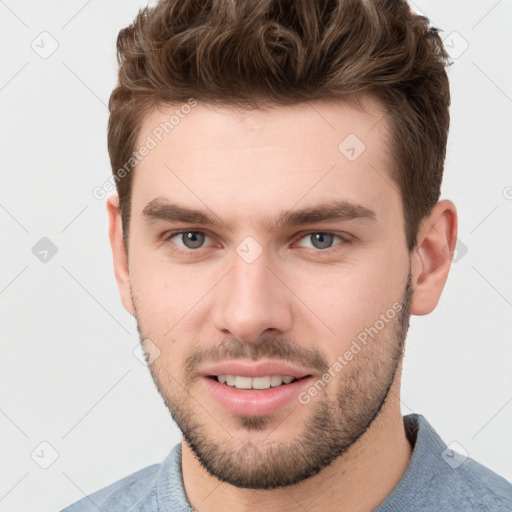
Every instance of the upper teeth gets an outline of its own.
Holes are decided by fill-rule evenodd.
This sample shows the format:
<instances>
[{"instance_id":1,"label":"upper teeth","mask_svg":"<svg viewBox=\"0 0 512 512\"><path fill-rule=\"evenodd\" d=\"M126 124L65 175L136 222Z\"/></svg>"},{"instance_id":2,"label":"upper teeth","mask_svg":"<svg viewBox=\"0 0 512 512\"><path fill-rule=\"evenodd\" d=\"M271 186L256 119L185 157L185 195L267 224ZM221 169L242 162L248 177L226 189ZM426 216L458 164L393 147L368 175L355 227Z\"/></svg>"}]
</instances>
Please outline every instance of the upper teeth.
<instances>
[{"instance_id":1,"label":"upper teeth","mask_svg":"<svg viewBox=\"0 0 512 512\"><path fill-rule=\"evenodd\" d=\"M222 375L218 375L217 378L220 383L224 383L230 386L242 389L265 389L278 386L284 383L287 384L294 380L294 377L290 376L284 376L278 375L257 377L253 378L244 376Z\"/></svg>"}]
</instances>

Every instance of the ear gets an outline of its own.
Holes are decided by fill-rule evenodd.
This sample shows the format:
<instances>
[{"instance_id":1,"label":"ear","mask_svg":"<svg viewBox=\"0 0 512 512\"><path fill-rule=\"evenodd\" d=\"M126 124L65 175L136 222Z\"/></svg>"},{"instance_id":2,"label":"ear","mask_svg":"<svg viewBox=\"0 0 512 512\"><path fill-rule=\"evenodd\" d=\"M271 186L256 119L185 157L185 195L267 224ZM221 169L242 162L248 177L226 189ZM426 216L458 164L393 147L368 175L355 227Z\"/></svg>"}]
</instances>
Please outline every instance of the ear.
<instances>
[{"instance_id":1,"label":"ear","mask_svg":"<svg viewBox=\"0 0 512 512\"><path fill-rule=\"evenodd\" d=\"M119 203L119 198L117 194L113 194L107 198L107 207L109 219L109 236L112 249L115 275L123 306L133 316L134 310L130 287L128 258L123 239L123 233Z\"/></svg>"},{"instance_id":2,"label":"ear","mask_svg":"<svg viewBox=\"0 0 512 512\"><path fill-rule=\"evenodd\" d=\"M441 200L433 208L430 215L424 219L420 226L417 243L412 256L412 274L414 291L411 303L411 314L418 315L425 315L431 313L437 305L446 282L452 261L457 239L457 214L455 205L450 200Z\"/></svg>"}]
</instances>

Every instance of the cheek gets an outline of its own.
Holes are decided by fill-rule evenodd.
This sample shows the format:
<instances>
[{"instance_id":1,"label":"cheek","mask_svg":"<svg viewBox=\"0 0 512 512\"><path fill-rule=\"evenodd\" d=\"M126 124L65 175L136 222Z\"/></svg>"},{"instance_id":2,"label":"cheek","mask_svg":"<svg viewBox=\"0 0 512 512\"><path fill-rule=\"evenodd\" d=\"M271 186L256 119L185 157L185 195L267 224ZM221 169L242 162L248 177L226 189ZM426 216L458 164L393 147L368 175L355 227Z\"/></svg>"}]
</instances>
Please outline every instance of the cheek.
<instances>
[{"instance_id":1,"label":"cheek","mask_svg":"<svg viewBox=\"0 0 512 512\"><path fill-rule=\"evenodd\" d=\"M131 284L136 303L137 314L146 331L158 339L167 340L172 337L176 337L193 318L201 311L210 290L218 279L217 269L212 266L204 265L179 265L156 259L146 258L142 255L139 259L134 255L131 271Z\"/></svg>"},{"instance_id":2,"label":"cheek","mask_svg":"<svg viewBox=\"0 0 512 512\"><path fill-rule=\"evenodd\" d=\"M153 262L148 262L139 258L134 265L131 275L131 284L136 304L137 314L145 329L150 331L154 337L157 333L160 338L171 328L179 317L180 311L187 301L186 292L183 288L183 283L178 272L172 272L170 266L165 269Z\"/></svg>"},{"instance_id":3,"label":"cheek","mask_svg":"<svg viewBox=\"0 0 512 512\"><path fill-rule=\"evenodd\" d=\"M137 319L141 335L150 340L158 350L158 358L155 360L151 371L158 376L158 380L163 389L176 388L173 378L182 383L181 369L185 348L190 342L190 333L188 339L182 335L187 325L188 314L196 301L190 296L190 286L185 286L185 279L182 272L171 272L169 266L165 271L155 266L147 267L140 265L138 270L132 276L132 288L136 301Z\"/></svg>"},{"instance_id":4,"label":"cheek","mask_svg":"<svg viewBox=\"0 0 512 512\"><path fill-rule=\"evenodd\" d=\"M314 330L322 330L326 335L322 343L331 357L335 358L346 349L357 335L372 325L396 303L401 301L405 285L402 281L404 272L403 267L395 263L389 264L383 261L381 265L373 264L365 265L361 264L336 268L331 266L319 267L318 271L311 273L307 279L297 278L296 294L308 306L303 308L303 315L310 317L309 326L317 325Z\"/></svg>"}]
</instances>

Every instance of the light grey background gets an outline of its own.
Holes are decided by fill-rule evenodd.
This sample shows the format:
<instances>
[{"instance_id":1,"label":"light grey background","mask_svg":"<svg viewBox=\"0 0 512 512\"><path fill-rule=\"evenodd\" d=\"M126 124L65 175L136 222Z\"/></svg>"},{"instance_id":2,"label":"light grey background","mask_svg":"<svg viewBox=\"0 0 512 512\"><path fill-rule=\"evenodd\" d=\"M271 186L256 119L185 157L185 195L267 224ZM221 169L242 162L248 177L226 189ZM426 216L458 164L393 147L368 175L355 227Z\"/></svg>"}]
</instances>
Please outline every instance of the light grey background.
<instances>
[{"instance_id":1,"label":"light grey background","mask_svg":"<svg viewBox=\"0 0 512 512\"><path fill-rule=\"evenodd\" d=\"M138 0L17 2L0 0L0 38L3 50L0 71L0 160L3 180L0 192L0 217L2 229L0 291L2 318L0 381L0 511L54 511L142 467L161 461L180 436L152 383L148 370L135 356L138 339L134 320L121 306L112 269L105 202L96 200L91 191L111 176L106 148L107 102L116 79L115 41L118 31L132 20L142 3ZM452 120L442 197L454 200L460 215L458 254L437 311L426 317L412 317L403 380L403 413L421 412L447 441L510 480L512 476L512 382L511 361L512 255L510 229L512 218L512 121L512 57L512 0L447 1L418 1L413 5L442 29L456 63L449 69L452 91ZM50 239L59 252L45 254L44 237Z\"/></svg>"}]
</instances>

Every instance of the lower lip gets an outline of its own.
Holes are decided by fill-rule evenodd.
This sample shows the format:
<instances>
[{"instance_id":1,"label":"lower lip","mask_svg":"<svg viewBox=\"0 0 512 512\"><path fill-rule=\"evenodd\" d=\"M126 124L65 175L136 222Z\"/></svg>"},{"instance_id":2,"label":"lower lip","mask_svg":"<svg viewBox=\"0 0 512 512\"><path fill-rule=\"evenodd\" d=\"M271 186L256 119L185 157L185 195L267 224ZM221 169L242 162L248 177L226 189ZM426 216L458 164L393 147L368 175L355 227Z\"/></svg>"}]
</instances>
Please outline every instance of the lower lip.
<instances>
[{"instance_id":1,"label":"lower lip","mask_svg":"<svg viewBox=\"0 0 512 512\"><path fill-rule=\"evenodd\" d=\"M225 409L234 414L250 416L260 416L272 414L294 401L298 402L298 396L301 391L310 384L311 377L306 377L291 383L262 390L246 390L240 389L220 383L216 379L208 377L203 377L209 393L225 408Z\"/></svg>"}]
</instances>

